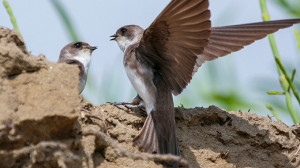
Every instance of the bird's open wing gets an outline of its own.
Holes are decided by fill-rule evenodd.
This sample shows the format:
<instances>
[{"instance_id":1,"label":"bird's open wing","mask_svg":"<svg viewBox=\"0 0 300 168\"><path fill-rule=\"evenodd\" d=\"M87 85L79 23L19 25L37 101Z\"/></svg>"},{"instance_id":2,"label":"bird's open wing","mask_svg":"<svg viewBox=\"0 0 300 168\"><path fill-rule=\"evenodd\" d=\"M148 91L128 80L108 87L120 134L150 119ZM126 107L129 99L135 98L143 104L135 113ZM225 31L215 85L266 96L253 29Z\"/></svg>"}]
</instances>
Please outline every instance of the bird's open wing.
<instances>
[{"instance_id":1,"label":"bird's open wing","mask_svg":"<svg viewBox=\"0 0 300 168\"><path fill-rule=\"evenodd\" d=\"M269 34L278 31L279 29L289 27L296 23L300 23L300 19L292 19L288 20L281 20L262 22L246 24L237 25L220 27L213 27L211 30L211 34L208 45L204 49L203 53L198 56L197 63L194 69L194 74L198 69L205 61L209 61L229 54L236 51L240 50L244 47L252 43L257 40L261 39L265 37Z\"/></svg>"},{"instance_id":2,"label":"bird's open wing","mask_svg":"<svg viewBox=\"0 0 300 168\"><path fill-rule=\"evenodd\" d=\"M169 4L156 19L149 28L145 30L143 37L136 51L141 60L145 61L153 67L164 79L169 87L175 95L179 94L185 88L192 78L193 70L198 55L202 53L204 48L208 43L208 39L210 35L211 24L210 19L210 12L208 9L208 0L172 0Z\"/></svg>"}]
</instances>

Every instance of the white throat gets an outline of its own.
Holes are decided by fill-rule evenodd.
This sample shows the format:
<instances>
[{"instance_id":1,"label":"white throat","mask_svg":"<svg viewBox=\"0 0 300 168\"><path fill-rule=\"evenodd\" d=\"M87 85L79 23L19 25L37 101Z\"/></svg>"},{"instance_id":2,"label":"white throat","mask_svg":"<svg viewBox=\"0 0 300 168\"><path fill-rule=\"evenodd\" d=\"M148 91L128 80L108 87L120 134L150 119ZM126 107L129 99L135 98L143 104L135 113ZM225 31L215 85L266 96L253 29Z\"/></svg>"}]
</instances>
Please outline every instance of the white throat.
<instances>
[{"instance_id":1,"label":"white throat","mask_svg":"<svg viewBox=\"0 0 300 168\"><path fill-rule=\"evenodd\" d=\"M135 38L131 40L127 38L122 36L123 37L120 37L116 40L120 49L124 52L125 52L127 48L133 44L137 43L139 41L137 40L139 39Z\"/></svg>"},{"instance_id":2,"label":"white throat","mask_svg":"<svg viewBox=\"0 0 300 168\"><path fill-rule=\"evenodd\" d=\"M91 54L87 52L83 52L78 56L76 56L72 58L78 61L83 64L84 68L85 68L85 72L87 73L90 65Z\"/></svg>"}]
</instances>

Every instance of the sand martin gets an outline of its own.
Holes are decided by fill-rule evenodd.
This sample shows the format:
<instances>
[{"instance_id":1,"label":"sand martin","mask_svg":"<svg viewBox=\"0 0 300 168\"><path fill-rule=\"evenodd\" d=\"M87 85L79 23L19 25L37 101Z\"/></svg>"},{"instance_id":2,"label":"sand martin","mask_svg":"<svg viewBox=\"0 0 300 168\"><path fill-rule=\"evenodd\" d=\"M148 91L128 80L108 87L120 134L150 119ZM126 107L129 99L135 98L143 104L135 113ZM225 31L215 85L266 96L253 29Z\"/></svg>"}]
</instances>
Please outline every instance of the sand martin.
<instances>
[{"instance_id":1,"label":"sand martin","mask_svg":"<svg viewBox=\"0 0 300 168\"><path fill-rule=\"evenodd\" d=\"M239 50L259 39L282 28L288 27L300 22L300 19L271 21L220 27L211 27L209 4L208 0L172 0L153 22L146 30L136 25L129 25L119 28L115 34L110 37L118 43L120 49L124 52L123 62L127 75L138 94L132 103L120 103L123 104L143 104L148 115L140 134L134 139L134 143L139 146L141 151L152 153L180 155L180 151L177 143L175 131L174 108L172 95L179 95L188 84L197 70L204 62L213 60ZM174 168L179 166L173 163Z\"/></svg>"},{"instance_id":2,"label":"sand martin","mask_svg":"<svg viewBox=\"0 0 300 168\"><path fill-rule=\"evenodd\" d=\"M97 49L98 48L94 46L90 46L88 43L82 42L73 42L68 44L61 50L59 58L60 59L56 62L61 63L74 64L78 65L80 69L80 74L79 72L80 78L79 89L79 93L81 93L84 89L87 79L88 70L90 65L91 55L93 51Z\"/></svg>"}]
</instances>

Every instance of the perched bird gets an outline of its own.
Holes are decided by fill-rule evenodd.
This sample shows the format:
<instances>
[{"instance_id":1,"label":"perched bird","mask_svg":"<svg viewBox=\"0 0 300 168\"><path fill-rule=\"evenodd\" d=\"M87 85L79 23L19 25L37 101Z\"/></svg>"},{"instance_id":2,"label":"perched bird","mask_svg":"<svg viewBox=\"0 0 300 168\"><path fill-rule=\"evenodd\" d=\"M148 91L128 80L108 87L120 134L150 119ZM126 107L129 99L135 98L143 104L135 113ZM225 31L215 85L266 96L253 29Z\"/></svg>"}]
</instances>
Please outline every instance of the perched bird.
<instances>
[{"instance_id":1,"label":"perched bird","mask_svg":"<svg viewBox=\"0 0 300 168\"><path fill-rule=\"evenodd\" d=\"M124 105L129 104L134 105L143 104L148 115L140 134L134 139L134 143L139 146L141 151L152 153L181 155L176 138L175 131L174 109L172 95L179 95L188 84L197 70L204 62L213 60L239 50L252 43L256 40L264 38L267 34L273 33L279 29L288 27L300 22L300 19L288 20L281 20L220 27L211 27L209 4L208 0L172 0L149 27L145 30L139 26L135 25L129 25L119 28L115 34L110 37L118 43L120 48L124 53L124 57L123 62L127 75L138 94L138 96L130 103L124 102L116 103ZM179 165L173 164L174 168Z\"/></svg>"},{"instance_id":2,"label":"perched bird","mask_svg":"<svg viewBox=\"0 0 300 168\"><path fill-rule=\"evenodd\" d=\"M82 42L73 42L68 44L61 50L59 58L60 59L56 62L60 63L75 64L79 66L80 70L79 77L80 75L79 92L80 94L83 90L85 86L87 78L88 70L90 65L91 55L93 51L97 49L98 48L94 46L90 46L88 43Z\"/></svg>"}]
</instances>

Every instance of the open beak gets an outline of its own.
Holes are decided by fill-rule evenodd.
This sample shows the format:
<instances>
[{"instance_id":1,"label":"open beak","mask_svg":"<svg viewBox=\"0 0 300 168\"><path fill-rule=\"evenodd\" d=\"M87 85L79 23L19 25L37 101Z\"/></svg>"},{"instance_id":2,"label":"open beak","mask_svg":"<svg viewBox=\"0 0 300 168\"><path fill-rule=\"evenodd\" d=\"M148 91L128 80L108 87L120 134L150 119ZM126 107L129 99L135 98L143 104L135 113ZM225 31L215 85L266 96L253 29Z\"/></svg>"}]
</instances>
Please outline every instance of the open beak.
<instances>
[{"instance_id":1,"label":"open beak","mask_svg":"<svg viewBox=\"0 0 300 168\"><path fill-rule=\"evenodd\" d=\"M115 34L111 36L109 37L111 37L110 41L115 40L117 39L115 38L119 37Z\"/></svg>"}]
</instances>

